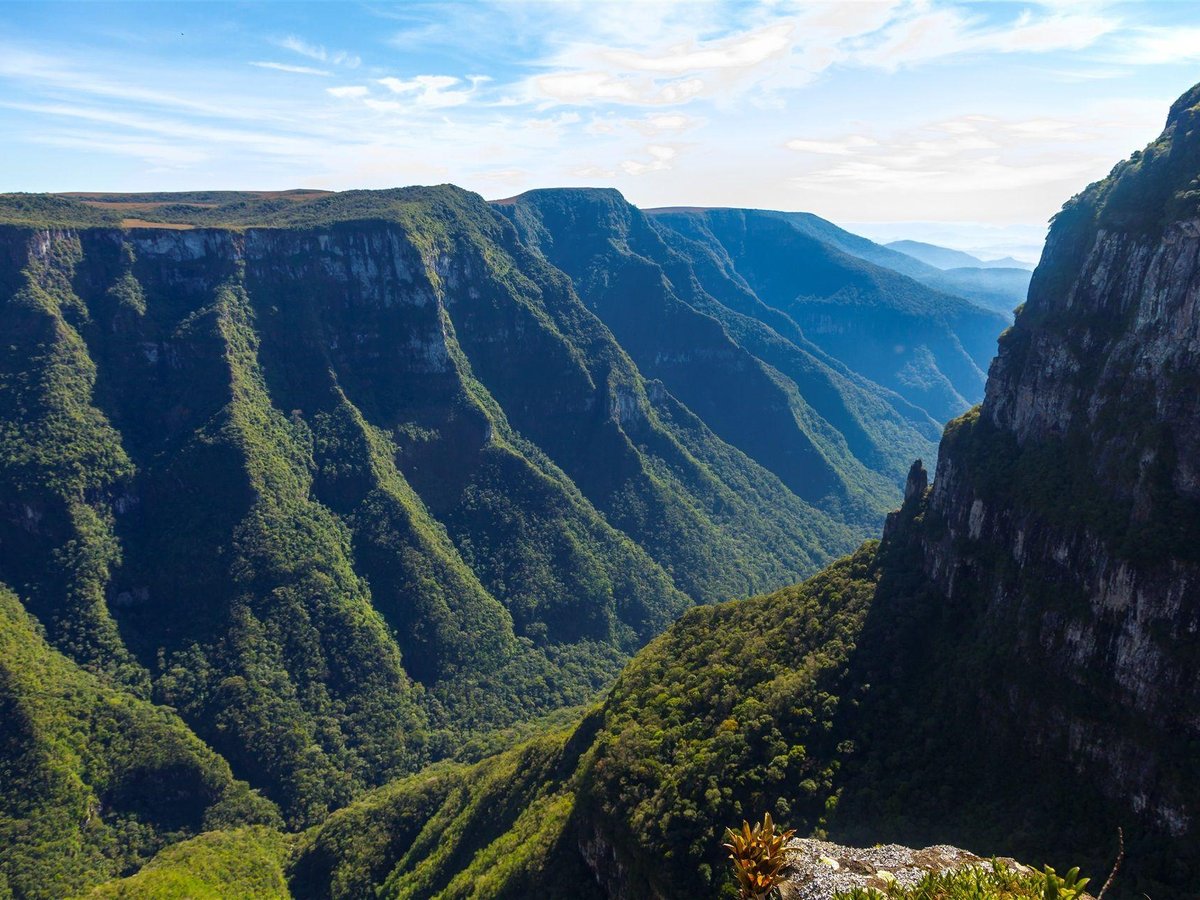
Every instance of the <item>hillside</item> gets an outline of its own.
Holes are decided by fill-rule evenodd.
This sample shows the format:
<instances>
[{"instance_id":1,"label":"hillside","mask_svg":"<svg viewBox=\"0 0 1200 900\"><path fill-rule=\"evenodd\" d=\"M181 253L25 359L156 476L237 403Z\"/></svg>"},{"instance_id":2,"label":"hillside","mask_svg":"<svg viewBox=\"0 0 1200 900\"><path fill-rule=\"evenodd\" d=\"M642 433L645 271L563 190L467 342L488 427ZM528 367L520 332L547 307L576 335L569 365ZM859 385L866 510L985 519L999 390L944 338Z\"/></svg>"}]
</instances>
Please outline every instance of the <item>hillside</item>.
<instances>
[{"instance_id":1,"label":"hillside","mask_svg":"<svg viewBox=\"0 0 1200 900\"><path fill-rule=\"evenodd\" d=\"M0 895L35 898L63 896L141 865L164 845L201 832L249 823L281 824L275 806L232 777L229 764L201 742L173 712L114 688L70 661L47 644L41 630L8 589L0 585L0 751L4 806L0 821Z\"/></svg>"},{"instance_id":2,"label":"hillside","mask_svg":"<svg viewBox=\"0 0 1200 900\"><path fill-rule=\"evenodd\" d=\"M880 495L874 471L883 471L899 481L907 462L903 456L933 436L930 417L821 351L786 315L769 309L730 274L707 272L671 245L672 235L613 191L544 190L527 193L496 207L515 222L522 240L571 277L581 299L612 331L642 371L658 379L728 441L779 476L790 488L813 501L824 495L843 505L870 504Z\"/></svg>"}]
</instances>

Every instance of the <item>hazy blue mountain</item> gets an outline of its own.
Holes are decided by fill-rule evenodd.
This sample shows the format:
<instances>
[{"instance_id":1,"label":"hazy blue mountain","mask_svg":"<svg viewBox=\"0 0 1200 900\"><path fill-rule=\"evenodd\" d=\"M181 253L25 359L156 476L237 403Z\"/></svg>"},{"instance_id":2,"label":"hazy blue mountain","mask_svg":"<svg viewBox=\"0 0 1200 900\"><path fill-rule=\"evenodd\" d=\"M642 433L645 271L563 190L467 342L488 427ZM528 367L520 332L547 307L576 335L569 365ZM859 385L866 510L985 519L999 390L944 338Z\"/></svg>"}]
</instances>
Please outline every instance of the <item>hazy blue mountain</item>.
<instances>
[{"instance_id":1,"label":"hazy blue mountain","mask_svg":"<svg viewBox=\"0 0 1200 900\"><path fill-rule=\"evenodd\" d=\"M925 283L970 299L981 305L1009 316L1015 308L1025 302L1033 272L1024 268L998 268L955 268L942 271L938 274L921 278Z\"/></svg>"},{"instance_id":2,"label":"hazy blue mountain","mask_svg":"<svg viewBox=\"0 0 1200 900\"><path fill-rule=\"evenodd\" d=\"M1032 266L1010 257L985 260L966 252L914 240L899 240L886 243L886 247L912 257L940 269L977 268L1018 268L1032 270Z\"/></svg>"},{"instance_id":3,"label":"hazy blue mountain","mask_svg":"<svg viewBox=\"0 0 1200 900\"><path fill-rule=\"evenodd\" d=\"M705 287L721 278L735 280L761 302L748 313L769 323L781 315L809 341L853 371L892 390L939 421L959 413L982 395L984 373L995 351L995 341L1006 319L961 297L934 290L916 280L841 250L837 244L812 236L814 227L827 234L836 227L812 217L751 210L714 209L695 211L662 210L652 213L653 221L675 232L679 251L695 261ZM837 242L858 245L862 253L871 249L846 232ZM709 293L723 290L714 284Z\"/></svg>"},{"instance_id":4,"label":"hazy blue mountain","mask_svg":"<svg viewBox=\"0 0 1200 900\"><path fill-rule=\"evenodd\" d=\"M936 290L965 298L985 308L1011 318L1012 310L1024 302L1032 272L1025 264L1011 259L999 260L986 263L968 254L913 241L901 241L881 245L840 228L832 223L808 213L774 213L800 231L850 254L911 277ZM920 253L905 252L910 245L929 248L933 251L945 251L945 262L953 262L956 266L939 265L935 260L939 254L931 253L929 259Z\"/></svg>"}]
</instances>

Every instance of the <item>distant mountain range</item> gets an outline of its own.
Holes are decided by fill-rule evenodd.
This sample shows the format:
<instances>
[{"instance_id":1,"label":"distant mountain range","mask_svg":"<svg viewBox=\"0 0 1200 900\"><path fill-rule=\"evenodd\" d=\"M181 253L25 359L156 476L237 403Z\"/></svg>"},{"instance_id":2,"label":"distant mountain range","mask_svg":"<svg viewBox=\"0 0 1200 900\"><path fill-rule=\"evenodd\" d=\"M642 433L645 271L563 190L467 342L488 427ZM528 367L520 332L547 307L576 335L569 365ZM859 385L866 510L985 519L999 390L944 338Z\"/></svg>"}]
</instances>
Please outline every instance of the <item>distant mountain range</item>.
<instances>
[{"instance_id":1,"label":"distant mountain range","mask_svg":"<svg viewBox=\"0 0 1200 900\"><path fill-rule=\"evenodd\" d=\"M1032 270L1032 266L1010 257L985 260L965 252L928 243L911 240L897 240L884 245L889 248L905 254L937 268L944 270L962 268L1010 268Z\"/></svg>"}]
</instances>

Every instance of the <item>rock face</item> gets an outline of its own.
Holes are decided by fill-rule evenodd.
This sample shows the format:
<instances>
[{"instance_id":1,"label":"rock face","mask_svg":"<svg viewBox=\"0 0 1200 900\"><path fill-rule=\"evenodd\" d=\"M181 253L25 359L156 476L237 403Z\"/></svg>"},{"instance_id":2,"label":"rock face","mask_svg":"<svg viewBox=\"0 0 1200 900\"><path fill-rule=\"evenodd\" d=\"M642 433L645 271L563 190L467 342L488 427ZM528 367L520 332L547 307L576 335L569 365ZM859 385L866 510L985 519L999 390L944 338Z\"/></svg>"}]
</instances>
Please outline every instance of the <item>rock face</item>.
<instances>
[{"instance_id":1,"label":"rock face","mask_svg":"<svg viewBox=\"0 0 1200 900\"><path fill-rule=\"evenodd\" d=\"M908 490L907 514L923 522L916 545L921 568L943 599L947 618L962 623L942 633L946 656L985 658L990 669L973 671L977 728L1011 752L1010 762L1046 773L1053 759L1061 791L1104 796L1113 821L1137 824L1160 849L1174 847L1193 860L1200 837L1200 601L1200 306L1200 225L1194 185L1200 166L1200 89L1194 89L1173 106L1163 137L1068 204L1055 221L1024 308L1001 341L981 407L947 426L931 492ZM942 677L953 683L966 663L950 663Z\"/></svg>"},{"instance_id":2,"label":"rock face","mask_svg":"<svg viewBox=\"0 0 1200 900\"><path fill-rule=\"evenodd\" d=\"M834 894L858 888L885 890L891 885L912 886L927 874L976 866L990 868L993 863L964 850L946 844L917 849L892 844L863 848L854 848L812 839L796 839L788 845L784 881L779 887L780 900L831 900ZM998 859L1008 868L1026 868L1012 859Z\"/></svg>"}]
</instances>

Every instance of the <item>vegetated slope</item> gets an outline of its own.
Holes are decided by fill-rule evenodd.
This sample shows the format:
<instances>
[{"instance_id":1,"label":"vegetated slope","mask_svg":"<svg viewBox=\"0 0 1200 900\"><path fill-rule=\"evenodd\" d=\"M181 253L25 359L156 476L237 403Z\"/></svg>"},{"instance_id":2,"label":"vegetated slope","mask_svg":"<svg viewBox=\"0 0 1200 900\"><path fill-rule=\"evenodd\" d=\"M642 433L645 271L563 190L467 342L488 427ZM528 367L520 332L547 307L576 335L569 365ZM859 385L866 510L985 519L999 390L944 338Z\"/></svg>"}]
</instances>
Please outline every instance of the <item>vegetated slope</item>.
<instances>
[{"instance_id":1,"label":"vegetated slope","mask_svg":"<svg viewBox=\"0 0 1200 900\"><path fill-rule=\"evenodd\" d=\"M890 389L941 422L959 413L981 397L986 369L994 352L996 337L1005 325L1004 319L961 298L935 291L913 280L850 255L795 228L783 213L715 209L696 212L658 212L654 219L689 239L695 253L705 252L719 259L727 272L735 273L766 306L788 316L812 342L853 370Z\"/></svg>"},{"instance_id":2,"label":"vegetated slope","mask_svg":"<svg viewBox=\"0 0 1200 900\"><path fill-rule=\"evenodd\" d=\"M174 713L135 696L82 669L48 645L40 628L7 587L0 586L0 803L0 895L35 899L72 894L88 885L133 870L165 844L208 829L231 827L245 822L280 823L275 807L232 776L228 764L202 743Z\"/></svg>"},{"instance_id":3,"label":"vegetated slope","mask_svg":"<svg viewBox=\"0 0 1200 900\"><path fill-rule=\"evenodd\" d=\"M874 516L880 496L891 492L874 472L899 480L906 466L905 453L928 447L930 419L899 398L847 370L813 346L791 320L768 309L730 273L695 265L671 243L672 235L611 190L536 190L494 205L515 223L523 241L571 277L582 300L611 330L643 372L657 378L720 435L774 473L797 494L819 504L835 504L851 515Z\"/></svg>"},{"instance_id":4,"label":"vegetated slope","mask_svg":"<svg viewBox=\"0 0 1200 900\"><path fill-rule=\"evenodd\" d=\"M83 199L21 195L0 196L0 252L0 574L62 655L118 696L167 705L243 779L278 803L289 828L314 824L364 790L446 757L475 756L486 732L590 699L635 651L690 606L792 582L852 547L872 529L896 484L898 447L925 446L929 419L897 397L810 352L815 407L844 409L845 435L807 407L798 383L725 340L756 372L743 386L770 393L769 403L745 394L722 399L761 410L777 402L803 421L821 464L811 483L729 426L736 418L697 394L702 416L662 381L649 379L561 272L519 240L515 227L471 193L446 187L378 192ZM157 843L125 828L106 851L114 860L139 860ZM182 227L116 227L132 210ZM32 779L29 803L52 803L52 793ZM91 871L92 880L127 871L123 862Z\"/></svg>"},{"instance_id":5,"label":"vegetated slope","mask_svg":"<svg viewBox=\"0 0 1200 900\"><path fill-rule=\"evenodd\" d=\"M771 810L802 826L818 827L836 796L833 785L842 752L830 730L847 665L875 583L874 548L869 546L806 583L765 597L691 610L670 631L644 650L623 674L605 703L572 732L548 735L471 767L437 767L369 794L304 836L290 872L295 897L358 897L378 886L383 897L713 897L720 886L730 889L716 825Z\"/></svg>"},{"instance_id":6,"label":"vegetated slope","mask_svg":"<svg viewBox=\"0 0 1200 900\"><path fill-rule=\"evenodd\" d=\"M965 298L982 307L997 312L1010 319L1014 308L1024 302L1032 271L1015 260L1009 259L985 262L962 252L933 247L937 251L942 251L951 256L927 258L923 255L906 252L907 245L918 242L897 242L881 245L840 228L832 223L808 213L780 212L767 212L782 219L801 232L831 245L848 254L910 277L939 292ZM933 259L955 263L951 266L938 264Z\"/></svg>"},{"instance_id":7,"label":"vegetated slope","mask_svg":"<svg viewBox=\"0 0 1200 900\"><path fill-rule=\"evenodd\" d=\"M86 895L87 900L291 900L284 869L290 842L277 830L258 825L221 831L212 831L168 847L134 875L98 886Z\"/></svg>"}]
</instances>

